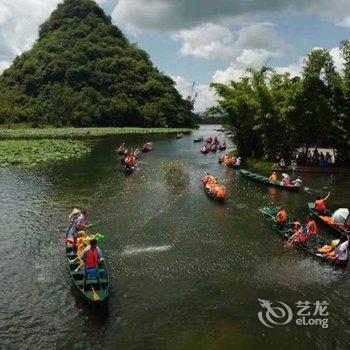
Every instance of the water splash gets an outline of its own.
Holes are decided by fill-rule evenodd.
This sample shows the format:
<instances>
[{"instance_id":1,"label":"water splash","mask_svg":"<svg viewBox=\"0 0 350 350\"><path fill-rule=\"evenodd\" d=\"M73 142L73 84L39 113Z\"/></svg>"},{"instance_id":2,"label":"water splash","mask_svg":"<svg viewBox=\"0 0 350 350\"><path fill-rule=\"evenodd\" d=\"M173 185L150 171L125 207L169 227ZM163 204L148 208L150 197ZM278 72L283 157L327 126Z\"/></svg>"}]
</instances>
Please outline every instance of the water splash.
<instances>
[{"instance_id":1,"label":"water splash","mask_svg":"<svg viewBox=\"0 0 350 350\"><path fill-rule=\"evenodd\" d=\"M157 246L141 247L128 247L123 250L121 254L123 256L139 255L140 254L155 253L162 252L170 250L173 247L170 245L165 245L161 246Z\"/></svg>"}]
</instances>

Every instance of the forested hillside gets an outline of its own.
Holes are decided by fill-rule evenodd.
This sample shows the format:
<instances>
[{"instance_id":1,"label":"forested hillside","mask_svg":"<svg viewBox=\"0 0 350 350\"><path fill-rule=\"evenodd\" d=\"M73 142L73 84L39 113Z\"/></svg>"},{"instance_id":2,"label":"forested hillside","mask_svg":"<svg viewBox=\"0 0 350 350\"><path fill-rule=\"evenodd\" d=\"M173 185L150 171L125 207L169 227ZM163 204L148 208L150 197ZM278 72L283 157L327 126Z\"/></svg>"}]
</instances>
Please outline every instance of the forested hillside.
<instances>
[{"instance_id":1,"label":"forested hillside","mask_svg":"<svg viewBox=\"0 0 350 350\"><path fill-rule=\"evenodd\" d=\"M35 125L53 124L57 126L71 125L76 126L191 126L193 122L192 106L188 101L183 100L175 88L172 80L153 66L146 52L131 44L117 27L111 24L111 20L95 2L90 0L65 0L40 27L39 38L31 50L16 58L10 68L4 71L0 79L0 123L29 122Z\"/></svg>"}]
</instances>

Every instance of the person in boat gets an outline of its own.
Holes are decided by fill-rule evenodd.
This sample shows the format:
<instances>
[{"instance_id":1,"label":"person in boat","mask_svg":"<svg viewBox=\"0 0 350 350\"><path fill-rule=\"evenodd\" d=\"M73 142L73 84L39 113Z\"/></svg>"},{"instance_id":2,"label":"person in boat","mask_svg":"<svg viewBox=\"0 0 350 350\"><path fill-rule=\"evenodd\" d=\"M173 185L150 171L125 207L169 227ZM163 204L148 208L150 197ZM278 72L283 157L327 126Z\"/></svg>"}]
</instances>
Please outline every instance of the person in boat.
<instances>
[{"instance_id":1,"label":"person in boat","mask_svg":"<svg viewBox=\"0 0 350 350\"><path fill-rule=\"evenodd\" d=\"M279 164L282 169L284 169L286 165L285 160L282 158L281 157Z\"/></svg>"},{"instance_id":2,"label":"person in boat","mask_svg":"<svg viewBox=\"0 0 350 350\"><path fill-rule=\"evenodd\" d=\"M130 154L126 157L124 162L126 167L126 168L130 169L134 167L135 163L135 158L133 153Z\"/></svg>"},{"instance_id":3,"label":"person in boat","mask_svg":"<svg viewBox=\"0 0 350 350\"><path fill-rule=\"evenodd\" d=\"M294 186L301 187L302 185L302 180L300 176L298 176L295 180L290 183Z\"/></svg>"},{"instance_id":4,"label":"person in boat","mask_svg":"<svg viewBox=\"0 0 350 350\"><path fill-rule=\"evenodd\" d=\"M303 236L303 227L299 220L296 218L294 218L292 225L292 234L289 238L287 242L287 245L291 245L293 243L301 243L300 241Z\"/></svg>"},{"instance_id":5,"label":"person in boat","mask_svg":"<svg viewBox=\"0 0 350 350\"><path fill-rule=\"evenodd\" d=\"M312 236L317 235L318 233L318 229L317 225L312 216L308 216L307 223L306 227L309 235Z\"/></svg>"},{"instance_id":6,"label":"person in boat","mask_svg":"<svg viewBox=\"0 0 350 350\"><path fill-rule=\"evenodd\" d=\"M326 254L327 259L334 261L337 265L343 266L347 265L348 261L348 249L350 237L349 235L343 235L339 240L338 244L335 247L333 252L332 250Z\"/></svg>"},{"instance_id":7,"label":"person in boat","mask_svg":"<svg viewBox=\"0 0 350 350\"><path fill-rule=\"evenodd\" d=\"M269 181L275 183L277 182L277 173L274 171L269 178Z\"/></svg>"},{"instance_id":8,"label":"person in boat","mask_svg":"<svg viewBox=\"0 0 350 350\"><path fill-rule=\"evenodd\" d=\"M78 232L76 224L79 217L81 213L81 210L76 208L74 208L70 214L69 217L69 224L68 235L72 237L73 241L73 245L74 247L76 246L77 236L77 232Z\"/></svg>"},{"instance_id":9,"label":"person in boat","mask_svg":"<svg viewBox=\"0 0 350 350\"><path fill-rule=\"evenodd\" d=\"M87 211L83 209L77 218L77 219L75 223L76 230L79 232L80 231L85 231L88 226L89 226L88 215Z\"/></svg>"},{"instance_id":10,"label":"person in boat","mask_svg":"<svg viewBox=\"0 0 350 350\"><path fill-rule=\"evenodd\" d=\"M320 215L325 216L331 216L331 212L327 209L326 204L326 202L330 195L330 191L325 198L318 196L314 204L314 208L316 212Z\"/></svg>"},{"instance_id":11,"label":"person in boat","mask_svg":"<svg viewBox=\"0 0 350 350\"><path fill-rule=\"evenodd\" d=\"M238 157L236 161L236 164L234 165L239 166L241 165L241 157Z\"/></svg>"},{"instance_id":12,"label":"person in boat","mask_svg":"<svg viewBox=\"0 0 350 350\"><path fill-rule=\"evenodd\" d=\"M276 223L280 225L284 225L286 224L288 220L288 216L286 211L283 207L279 208L279 209L275 218Z\"/></svg>"},{"instance_id":13,"label":"person in boat","mask_svg":"<svg viewBox=\"0 0 350 350\"><path fill-rule=\"evenodd\" d=\"M282 178L281 185L284 186L290 186L291 184L290 180L290 176L287 174L282 174Z\"/></svg>"},{"instance_id":14,"label":"person in boat","mask_svg":"<svg viewBox=\"0 0 350 350\"><path fill-rule=\"evenodd\" d=\"M135 158L138 158L139 157L141 153L139 148L137 148L134 153Z\"/></svg>"},{"instance_id":15,"label":"person in boat","mask_svg":"<svg viewBox=\"0 0 350 350\"><path fill-rule=\"evenodd\" d=\"M83 290L87 289L86 288L86 283L88 279L96 278L101 290L101 283L99 277L99 265L101 257L100 252L100 251L97 246L97 241L94 239L90 241L90 245L86 247L87 248L83 251L82 258L84 265L84 269Z\"/></svg>"}]
</instances>

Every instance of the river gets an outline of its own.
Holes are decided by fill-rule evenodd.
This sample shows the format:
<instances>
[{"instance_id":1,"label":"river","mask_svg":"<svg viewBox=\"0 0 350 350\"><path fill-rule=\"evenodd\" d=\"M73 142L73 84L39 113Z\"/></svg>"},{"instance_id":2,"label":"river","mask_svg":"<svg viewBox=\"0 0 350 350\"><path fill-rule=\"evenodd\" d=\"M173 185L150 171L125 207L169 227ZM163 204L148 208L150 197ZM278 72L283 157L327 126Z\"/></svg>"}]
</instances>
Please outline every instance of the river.
<instances>
[{"instance_id":1,"label":"river","mask_svg":"<svg viewBox=\"0 0 350 350\"><path fill-rule=\"evenodd\" d=\"M168 135L108 137L89 141L93 149L92 153L84 158L26 170L10 168L0 170L0 218L1 222L0 269L1 282L0 349L219 349L346 349L350 346L349 314L350 279L347 271L336 270L304 256L292 249L284 248L284 243L263 221L257 208L269 203L283 206L301 218L307 218L307 201L313 201L316 195L333 191L328 203L331 208L348 206L350 177L319 174L303 174L304 184L311 189L298 194L269 188L241 176L238 171L218 164L218 154L201 155L201 145L192 142L195 137L217 134L214 126L205 126L180 140ZM80 300L70 287L64 252L64 232L68 214L73 206L88 208L91 222L98 222L98 229L107 236L104 243L111 281L110 297L105 306L91 307ZM297 301L328 301L328 327L296 325L295 318L287 324L267 327L259 321L258 314L262 310L258 298L287 304L295 314ZM154 141L154 151L142 156L134 173L126 176L122 173L115 149L123 140L135 147L149 140ZM189 184L174 191L164 183L161 163L167 160L182 160L189 175ZM215 175L227 187L229 195L227 202L221 205L205 196L200 179L208 172Z\"/></svg>"}]
</instances>

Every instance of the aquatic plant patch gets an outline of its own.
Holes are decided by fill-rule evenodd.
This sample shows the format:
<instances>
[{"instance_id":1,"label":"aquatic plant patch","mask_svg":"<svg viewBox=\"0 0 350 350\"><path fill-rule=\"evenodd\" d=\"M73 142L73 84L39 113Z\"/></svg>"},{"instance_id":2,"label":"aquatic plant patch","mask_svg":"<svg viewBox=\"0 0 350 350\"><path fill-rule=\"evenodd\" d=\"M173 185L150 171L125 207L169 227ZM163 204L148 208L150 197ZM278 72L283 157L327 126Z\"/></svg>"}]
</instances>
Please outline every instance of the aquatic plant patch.
<instances>
[{"instance_id":1,"label":"aquatic plant patch","mask_svg":"<svg viewBox=\"0 0 350 350\"><path fill-rule=\"evenodd\" d=\"M59 140L7 140L3 141L0 141L0 167L13 166L17 165L22 166L33 166L42 163L54 162L67 159L79 157L90 152L90 148L82 142L77 141Z\"/></svg>"},{"instance_id":2,"label":"aquatic plant patch","mask_svg":"<svg viewBox=\"0 0 350 350\"><path fill-rule=\"evenodd\" d=\"M6 129L0 129L0 139L56 139L79 138L99 137L103 136L114 135L141 134L150 134L173 133L182 132L183 133L192 131L192 129L166 128L147 128L127 127L123 128L113 127L104 127L80 128L69 127L65 128L40 128Z\"/></svg>"}]
</instances>

